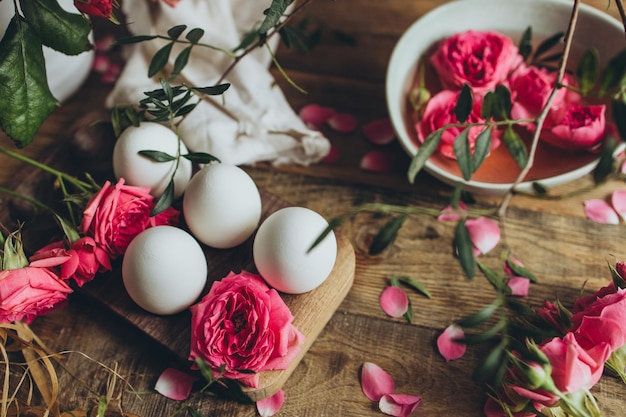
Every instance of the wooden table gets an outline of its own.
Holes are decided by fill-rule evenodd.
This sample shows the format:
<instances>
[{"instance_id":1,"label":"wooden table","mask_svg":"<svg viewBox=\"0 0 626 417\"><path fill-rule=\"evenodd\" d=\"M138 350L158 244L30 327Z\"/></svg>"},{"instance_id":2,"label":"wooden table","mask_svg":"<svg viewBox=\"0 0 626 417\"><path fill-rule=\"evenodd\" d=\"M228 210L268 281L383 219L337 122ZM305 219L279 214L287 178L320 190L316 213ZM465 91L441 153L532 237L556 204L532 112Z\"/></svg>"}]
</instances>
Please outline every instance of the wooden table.
<instances>
[{"instance_id":1,"label":"wooden table","mask_svg":"<svg viewBox=\"0 0 626 417\"><path fill-rule=\"evenodd\" d=\"M495 293L483 277L467 281L451 250L453 226L425 216L410 216L393 246L378 256L367 256L367 247L381 220L366 214L349 219L340 229L352 242L357 256L356 277L352 290L285 385L286 401L279 416L379 416L378 407L362 394L359 382L360 366L367 361L377 363L395 378L397 392L423 396L417 416L481 416L485 392L470 376L483 350L470 348L462 359L446 363L433 346L439 332L453 321L491 302ZM311 23L323 27L322 43L309 55L281 48L278 57L293 79L309 92L305 96L294 90L277 73L277 80L295 109L312 102L355 114L361 124L385 116L384 79L387 61L398 37L416 18L445 1L366 0L315 1L305 14ZM515 253L538 277L540 284L532 286L529 302L535 306L558 295L564 303L571 303L583 286L595 290L609 281L607 261L613 262L613 254L623 260L626 237L623 226L602 226L584 218L582 200L606 197L612 190L625 188L622 182L611 182L583 195L560 201L548 201L515 196L507 215L506 240ZM289 203L308 207L329 218L345 213L359 198L371 201L440 208L447 204L451 189L422 172L413 187L404 178L409 159L396 143L390 146L397 155L397 168L392 172L380 174L359 169L360 156L376 147L366 142L359 130L346 135L327 130L323 131L343 153L338 163L311 166L245 167L259 186L277 195ZM110 396L119 399L124 411L144 417L172 416L180 405L153 392L155 381L164 368L174 363L172 356L120 319L86 298L76 293L67 307L37 319L32 327L52 350L80 352L117 370L139 394L132 394L119 379ZM47 121L34 143L24 152L42 158L55 142L67 136L68 126L91 109L102 110L102 102L110 87L91 77L81 90ZM107 393L108 372L78 353L67 353L63 363L87 385L80 384L68 373L61 371L62 405L68 409L86 410L95 405L99 396ZM377 299L392 274L413 275L432 292L432 300L411 292L414 322L389 318L381 310ZM617 380L605 377L593 390L607 416L623 415L626 408L623 398L626 388ZM255 407L208 397L192 404L204 416L256 416ZM2 184L20 174L14 161L1 158ZM477 207L492 207L500 202L498 197L477 196ZM481 259L496 269L501 263L498 249ZM590 183L587 178L561 188L569 191ZM600 9L608 3L604 0L588 1ZM349 36L353 43L339 41L338 33ZM617 15L613 4L608 11Z\"/></svg>"}]
</instances>

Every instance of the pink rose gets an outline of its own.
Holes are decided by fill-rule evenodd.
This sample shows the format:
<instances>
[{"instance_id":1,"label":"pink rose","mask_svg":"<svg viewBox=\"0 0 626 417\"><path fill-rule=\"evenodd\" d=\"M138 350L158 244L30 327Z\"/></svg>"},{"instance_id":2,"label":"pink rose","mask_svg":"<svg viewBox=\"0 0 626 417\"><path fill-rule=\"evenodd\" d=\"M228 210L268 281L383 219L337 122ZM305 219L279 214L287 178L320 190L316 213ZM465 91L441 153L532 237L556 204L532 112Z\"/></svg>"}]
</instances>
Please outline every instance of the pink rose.
<instances>
[{"instance_id":1,"label":"pink rose","mask_svg":"<svg viewBox=\"0 0 626 417\"><path fill-rule=\"evenodd\" d=\"M68 294L72 292L69 286L48 268L31 265L22 268L0 271L0 321L5 322L20 321L31 322L35 317L46 313L66 300Z\"/></svg>"},{"instance_id":2,"label":"pink rose","mask_svg":"<svg viewBox=\"0 0 626 417\"><path fill-rule=\"evenodd\" d=\"M276 290L269 288L259 275L243 271L239 274L231 273L220 281L214 282L208 294L197 304L190 307L192 315L190 360L203 359L217 374L219 367L224 366L224 377L237 380L246 385L253 387L258 386L258 372L276 369L286 369L299 352L304 336L292 325L294 318Z\"/></svg>"},{"instance_id":3,"label":"pink rose","mask_svg":"<svg viewBox=\"0 0 626 417\"><path fill-rule=\"evenodd\" d=\"M551 340L539 348L547 356L552 368L551 376L556 388L560 390L563 394L573 393L581 389L589 389L595 385L601 377L604 369L604 362L609 358L610 354L609 345L604 343L593 346L591 349L586 350L578 343L573 333L567 333L563 339L556 337Z\"/></svg>"},{"instance_id":4,"label":"pink rose","mask_svg":"<svg viewBox=\"0 0 626 417\"><path fill-rule=\"evenodd\" d=\"M154 206L154 198L150 195L148 187L129 186L124 184L124 180L120 179L116 185L112 185L107 181L99 192L94 195L88 204L83 214L83 218L79 231L95 240L96 244L108 254L109 258L113 259L123 254L131 241L135 236L150 226L163 224L174 225L178 222L179 212L171 207L152 218L150 214Z\"/></svg>"},{"instance_id":5,"label":"pink rose","mask_svg":"<svg viewBox=\"0 0 626 417\"><path fill-rule=\"evenodd\" d=\"M60 269L60 278L64 280L72 279L76 282L78 286L82 286L93 279L98 272L109 271L112 269L111 263L105 251L101 248L97 246L93 238L89 237L83 237L73 243L69 249L66 249L64 242L60 241L52 243L37 251L28 259L32 262L37 261L43 261L47 258L55 256L63 256L68 257L66 261L59 265Z\"/></svg>"},{"instance_id":6,"label":"pink rose","mask_svg":"<svg viewBox=\"0 0 626 417\"><path fill-rule=\"evenodd\" d=\"M422 142L433 132L447 124L458 123L454 110L457 101L459 96L459 91L443 90L430 99L426 105L423 117L416 125L418 135L418 139ZM449 158L455 158L453 146L454 140L465 127L452 127L445 130L442 136L438 149L443 155ZM483 123L486 121L480 117L481 100L474 99L472 110L465 123ZM483 126L475 126L470 128L469 138L471 151L473 151L477 137L485 127ZM499 132L495 131L492 135L492 144L491 149L495 149L500 143L499 136Z\"/></svg>"},{"instance_id":7,"label":"pink rose","mask_svg":"<svg viewBox=\"0 0 626 417\"><path fill-rule=\"evenodd\" d=\"M562 331L560 332L564 333L568 332L566 327L569 327L569 323L565 324L569 321L567 317L563 317L559 308L556 304L546 300L541 308L537 313L545 322L557 330Z\"/></svg>"},{"instance_id":8,"label":"pink rose","mask_svg":"<svg viewBox=\"0 0 626 417\"><path fill-rule=\"evenodd\" d=\"M74 5L79 11L88 15L96 16L100 16L109 19L112 13L113 0L74 0Z\"/></svg>"},{"instance_id":9,"label":"pink rose","mask_svg":"<svg viewBox=\"0 0 626 417\"><path fill-rule=\"evenodd\" d=\"M546 142L563 149L570 150L581 150L588 149L592 150L601 142L604 137L606 126L605 112L606 110L606 105L583 105L578 103L574 103L567 108L563 113L552 120L546 122L543 129L541 138Z\"/></svg>"},{"instance_id":10,"label":"pink rose","mask_svg":"<svg viewBox=\"0 0 626 417\"><path fill-rule=\"evenodd\" d=\"M521 65L511 76L508 82L511 94L512 103L511 116L514 119L533 119L537 117L545 106L552 91L555 87L557 75L556 71L549 71L548 69L535 66ZM580 101L580 95L565 88L559 88L557 91L551 107L555 111L560 111L566 108L572 103ZM575 85L575 80L568 74L564 74L563 83L569 85ZM534 127L534 125L530 125L526 127Z\"/></svg>"},{"instance_id":11,"label":"pink rose","mask_svg":"<svg viewBox=\"0 0 626 417\"><path fill-rule=\"evenodd\" d=\"M438 74L444 88L453 89L459 88L464 84L468 84L474 92L481 93L494 89L499 84L505 81L511 71L523 61L517 48L510 38L492 31L483 32L470 30L466 32L453 35L443 41L432 56L430 60Z\"/></svg>"}]
</instances>

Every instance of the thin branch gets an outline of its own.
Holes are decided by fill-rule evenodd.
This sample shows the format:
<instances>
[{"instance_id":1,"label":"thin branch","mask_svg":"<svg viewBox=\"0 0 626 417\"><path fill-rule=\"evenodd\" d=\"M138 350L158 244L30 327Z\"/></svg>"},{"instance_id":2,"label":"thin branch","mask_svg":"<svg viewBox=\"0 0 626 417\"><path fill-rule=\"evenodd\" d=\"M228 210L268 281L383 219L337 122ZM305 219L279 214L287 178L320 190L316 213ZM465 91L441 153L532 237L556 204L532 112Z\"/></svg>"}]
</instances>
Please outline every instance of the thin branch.
<instances>
[{"instance_id":1,"label":"thin branch","mask_svg":"<svg viewBox=\"0 0 626 417\"><path fill-rule=\"evenodd\" d=\"M622 0L615 0L623 26L624 26L624 32L626 36L626 12L623 5Z\"/></svg>"}]
</instances>

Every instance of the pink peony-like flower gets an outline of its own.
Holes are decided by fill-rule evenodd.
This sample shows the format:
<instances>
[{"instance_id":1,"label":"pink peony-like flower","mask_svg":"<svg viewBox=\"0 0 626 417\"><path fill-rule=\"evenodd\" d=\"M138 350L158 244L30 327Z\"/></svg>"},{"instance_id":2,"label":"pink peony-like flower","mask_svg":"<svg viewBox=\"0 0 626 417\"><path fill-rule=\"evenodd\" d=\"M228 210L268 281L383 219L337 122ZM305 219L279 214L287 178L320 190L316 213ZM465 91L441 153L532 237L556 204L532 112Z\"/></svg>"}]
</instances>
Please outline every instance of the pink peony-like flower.
<instances>
[{"instance_id":1,"label":"pink peony-like flower","mask_svg":"<svg viewBox=\"0 0 626 417\"><path fill-rule=\"evenodd\" d=\"M22 268L0 271L0 322L23 321L28 323L38 316L46 313L65 301L67 297L72 291L69 286L52 271L46 267L39 267L31 265ZM63 257L59 262L65 262Z\"/></svg>"},{"instance_id":2,"label":"pink peony-like flower","mask_svg":"<svg viewBox=\"0 0 626 417\"><path fill-rule=\"evenodd\" d=\"M60 264L60 278L64 280L72 279L76 282L78 286L82 286L93 279L98 272L109 271L113 268L106 252L96 244L93 238L89 237L83 237L73 243L69 249L66 249L64 242L60 241L54 242L42 248L34 253L29 259L32 262L42 262L46 259L57 256L62 256L67 257L66 261Z\"/></svg>"},{"instance_id":3,"label":"pink peony-like flower","mask_svg":"<svg viewBox=\"0 0 626 417\"><path fill-rule=\"evenodd\" d=\"M578 103L574 103L567 107L561 116L552 121L547 122L543 129L541 139L546 142L554 146L567 150L595 150L605 136L606 124L605 114L606 110L606 105L585 105Z\"/></svg>"},{"instance_id":4,"label":"pink peony-like flower","mask_svg":"<svg viewBox=\"0 0 626 417\"><path fill-rule=\"evenodd\" d=\"M204 361L217 373L218 368L224 366L224 377L238 380L243 384L253 387L258 386L258 372L277 369L286 369L299 352L304 338L292 323L294 318L276 290L269 288L259 275L243 271L238 274L232 272L220 281L214 282L209 292L201 301L190 308L192 314L191 325L191 341L190 360L200 359Z\"/></svg>"},{"instance_id":5,"label":"pink peony-like flower","mask_svg":"<svg viewBox=\"0 0 626 417\"><path fill-rule=\"evenodd\" d=\"M589 389L595 385L601 377L604 369L604 362L610 357L610 346L605 343L598 344L588 349L583 348L576 339L574 334L570 332L565 335L563 339L556 337L544 344L540 349L547 357L552 368L551 376L557 389L559 389L563 394L573 393L581 389Z\"/></svg>"},{"instance_id":6,"label":"pink peony-like flower","mask_svg":"<svg viewBox=\"0 0 626 417\"><path fill-rule=\"evenodd\" d=\"M448 89L458 89L464 84L468 84L475 93L482 93L494 89L497 85L505 81L511 71L515 69L522 61L517 48L510 38L494 31L478 31L471 30L455 34L445 39L438 47L436 51L431 57L430 61L433 65L444 87Z\"/></svg>"},{"instance_id":7,"label":"pink peony-like flower","mask_svg":"<svg viewBox=\"0 0 626 417\"><path fill-rule=\"evenodd\" d=\"M83 219L78 231L93 238L96 243L106 252L111 260L123 254L133 238L148 227L165 224L174 225L178 223L179 212L171 207L151 218L150 214L155 204L153 196L150 195L148 187L126 186L122 178L113 186L108 180L103 186L101 190L93 196L83 213Z\"/></svg>"},{"instance_id":8,"label":"pink peony-like flower","mask_svg":"<svg viewBox=\"0 0 626 417\"><path fill-rule=\"evenodd\" d=\"M113 0L74 0L74 4L77 9L81 12L93 16L98 16L103 17L108 19L111 17L113 6Z\"/></svg>"},{"instance_id":9,"label":"pink peony-like flower","mask_svg":"<svg viewBox=\"0 0 626 417\"><path fill-rule=\"evenodd\" d=\"M445 125L450 124L459 123L454 111L459 95L459 91L443 90L431 98L426 105L422 119L416 125L419 142L424 142L429 135ZM455 139L465 127L451 127L446 129L442 136L438 149L441 154L449 158L455 159L453 144ZM465 123L482 123L486 121L481 118L481 100L474 99L472 110ZM470 132L468 136L470 144L470 149L473 151L477 137L484 130L484 126L474 126L469 128ZM491 149L495 149L500 143L499 137L500 135L499 131L492 132L492 140Z\"/></svg>"}]
</instances>

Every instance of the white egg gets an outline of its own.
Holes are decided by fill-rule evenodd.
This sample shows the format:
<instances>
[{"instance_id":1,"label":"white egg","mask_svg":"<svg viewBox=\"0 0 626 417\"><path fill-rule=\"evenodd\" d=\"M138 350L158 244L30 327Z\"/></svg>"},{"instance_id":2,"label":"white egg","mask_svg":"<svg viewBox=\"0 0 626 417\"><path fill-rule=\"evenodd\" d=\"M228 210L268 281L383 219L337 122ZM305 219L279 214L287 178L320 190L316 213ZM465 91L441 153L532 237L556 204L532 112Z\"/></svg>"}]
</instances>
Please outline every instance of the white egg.
<instances>
[{"instance_id":1,"label":"white egg","mask_svg":"<svg viewBox=\"0 0 626 417\"><path fill-rule=\"evenodd\" d=\"M322 284L328 277L334 266L337 254L337 243L335 235L332 231L316 246L310 252L309 250L313 243L328 226L328 222L320 215L314 211L303 207L288 207L279 210L270 215L260 226L255 237L253 248L253 256L256 268L269 285L282 292L293 294L300 294L310 291Z\"/></svg>"},{"instance_id":2,"label":"white egg","mask_svg":"<svg viewBox=\"0 0 626 417\"><path fill-rule=\"evenodd\" d=\"M221 163L212 163L204 167L192 177L183 198L183 214L189 229L194 236L203 243L214 248L229 248L239 245L249 238L257 227L260 220L262 206L259 191L251 177L243 170L237 166Z\"/></svg>"},{"instance_id":3,"label":"white egg","mask_svg":"<svg viewBox=\"0 0 626 417\"><path fill-rule=\"evenodd\" d=\"M178 138L175 132L159 123L143 122L138 126L131 126L124 130L117 140L113 152L113 170L116 178L124 178L126 183L130 185L150 187L152 196L160 197L164 192L176 168L174 179L174 193L176 198L182 195L192 175L192 162L184 158L180 158L178 169L175 161L157 162L137 153L143 150L154 150L163 152L175 157L179 151L181 155L188 153L186 146Z\"/></svg>"},{"instance_id":4,"label":"white egg","mask_svg":"<svg viewBox=\"0 0 626 417\"><path fill-rule=\"evenodd\" d=\"M183 311L196 301L203 291L207 278L207 264L205 255L199 243L187 232L179 228L171 226L156 226L145 230L133 239L127 249L122 262L122 272L123 282L127 292L134 302L142 308L152 313L160 315L169 315Z\"/></svg>"}]
</instances>

